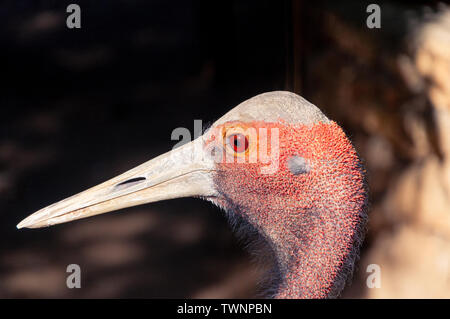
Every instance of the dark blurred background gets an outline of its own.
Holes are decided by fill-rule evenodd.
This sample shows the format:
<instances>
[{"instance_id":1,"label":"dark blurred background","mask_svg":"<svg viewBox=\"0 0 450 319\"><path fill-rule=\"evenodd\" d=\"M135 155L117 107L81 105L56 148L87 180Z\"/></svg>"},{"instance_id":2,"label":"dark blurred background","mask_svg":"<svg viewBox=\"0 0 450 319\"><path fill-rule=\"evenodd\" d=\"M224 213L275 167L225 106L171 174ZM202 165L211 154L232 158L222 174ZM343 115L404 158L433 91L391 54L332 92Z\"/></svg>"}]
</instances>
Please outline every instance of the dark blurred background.
<instances>
[{"instance_id":1,"label":"dark blurred background","mask_svg":"<svg viewBox=\"0 0 450 319\"><path fill-rule=\"evenodd\" d=\"M112 177L172 148L171 133L177 126L193 130L193 119L211 123L240 102L265 91L289 90L300 94L317 105L331 118L341 124L366 162L369 173L372 209L368 235L353 283L344 292L343 297L450 297L450 220L449 215L450 173L448 136L450 117L450 23L449 6L435 1L379 1L382 17L382 29L368 29L366 23L368 1L249 1L14 1L0 3L0 297L67 298L191 297L196 298L255 297L262 273L233 235L221 211L206 202L195 199L180 199L146 205L40 230L16 230L15 225L32 212ZM372 263L382 265L383 285L381 289L367 289L365 266ZM66 288L66 266L75 263L82 268L82 289ZM71 2L81 6L81 29L67 29L66 8Z\"/></svg>"}]
</instances>

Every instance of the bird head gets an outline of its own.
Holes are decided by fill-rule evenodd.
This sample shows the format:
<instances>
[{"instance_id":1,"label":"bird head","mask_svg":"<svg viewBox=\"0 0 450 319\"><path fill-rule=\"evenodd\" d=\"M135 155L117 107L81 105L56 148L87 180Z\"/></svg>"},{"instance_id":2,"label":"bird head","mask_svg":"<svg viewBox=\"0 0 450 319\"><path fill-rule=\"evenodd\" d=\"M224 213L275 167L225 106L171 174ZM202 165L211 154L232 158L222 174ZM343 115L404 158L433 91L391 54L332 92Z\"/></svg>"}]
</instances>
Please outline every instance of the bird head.
<instances>
[{"instance_id":1,"label":"bird head","mask_svg":"<svg viewBox=\"0 0 450 319\"><path fill-rule=\"evenodd\" d=\"M198 197L209 200L224 209L229 217L237 217L249 224L270 247L275 256L277 281L274 296L281 298L297 297L312 298L335 297L342 290L345 280L350 274L362 240L362 233L366 220L367 194L364 169L355 150L343 131L335 122L331 121L315 106L299 96L292 93L278 91L261 94L241 103L218 120L200 137L193 141L155 158L133 169L88 190L49 206L31 215L18 224L18 228L37 228L66 222L136 205L180 197Z\"/></svg>"}]
</instances>

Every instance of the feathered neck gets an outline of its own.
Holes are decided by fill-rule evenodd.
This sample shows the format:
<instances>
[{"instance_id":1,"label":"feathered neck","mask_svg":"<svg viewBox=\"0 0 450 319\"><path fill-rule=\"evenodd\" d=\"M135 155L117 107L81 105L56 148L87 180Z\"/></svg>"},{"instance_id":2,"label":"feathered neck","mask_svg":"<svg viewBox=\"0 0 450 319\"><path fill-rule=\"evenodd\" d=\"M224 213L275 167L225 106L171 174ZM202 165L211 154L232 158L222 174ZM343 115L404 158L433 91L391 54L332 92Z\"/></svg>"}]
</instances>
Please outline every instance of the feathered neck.
<instances>
[{"instance_id":1,"label":"feathered neck","mask_svg":"<svg viewBox=\"0 0 450 319\"><path fill-rule=\"evenodd\" d=\"M280 129L280 147L279 170L276 174L258 174L258 164L222 164L217 173L216 182L223 206L228 210L240 216L253 226L268 243L276 255L278 281L274 298L317 298L336 297L342 289L348 276L351 272L362 240L362 235L366 220L367 193L363 168L354 148L338 125L333 122L329 124L321 123L309 126L299 125L265 124L266 126L275 125ZM304 174L293 174L288 165L288 160L294 156L300 156L311 169Z\"/></svg>"}]
</instances>

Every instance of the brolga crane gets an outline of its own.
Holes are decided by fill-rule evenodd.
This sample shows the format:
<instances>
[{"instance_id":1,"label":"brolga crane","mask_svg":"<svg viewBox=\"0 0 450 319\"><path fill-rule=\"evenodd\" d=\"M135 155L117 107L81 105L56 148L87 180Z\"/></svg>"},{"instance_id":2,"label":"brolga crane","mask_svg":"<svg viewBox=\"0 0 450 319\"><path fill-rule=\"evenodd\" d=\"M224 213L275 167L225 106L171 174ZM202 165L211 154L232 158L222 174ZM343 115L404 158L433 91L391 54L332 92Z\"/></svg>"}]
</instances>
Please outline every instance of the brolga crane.
<instances>
[{"instance_id":1,"label":"brolga crane","mask_svg":"<svg viewBox=\"0 0 450 319\"><path fill-rule=\"evenodd\" d=\"M281 298L324 298L337 297L350 277L361 245L367 218L367 190L363 165L351 143L341 128L334 122L328 119L317 107L296 94L282 91L275 91L261 94L241 103L218 120L199 138L172 150L101 184L42 209L23 220L16 227L38 228L71 221L141 204L182 197L197 197L209 200L226 211L226 215L233 221L240 220L249 227L238 227L243 232L255 232L275 258L273 275L275 279L272 297Z\"/></svg>"}]
</instances>

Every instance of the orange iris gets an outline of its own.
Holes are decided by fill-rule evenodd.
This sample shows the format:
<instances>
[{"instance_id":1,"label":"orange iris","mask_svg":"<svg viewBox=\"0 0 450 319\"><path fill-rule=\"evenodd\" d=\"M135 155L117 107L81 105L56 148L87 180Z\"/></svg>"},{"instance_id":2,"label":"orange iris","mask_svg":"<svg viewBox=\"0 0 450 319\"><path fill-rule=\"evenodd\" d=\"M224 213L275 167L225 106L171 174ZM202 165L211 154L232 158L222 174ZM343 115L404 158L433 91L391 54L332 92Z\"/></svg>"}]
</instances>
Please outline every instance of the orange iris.
<instances>
[{"instance_id":1,"label":"orange iris","mask_svg":"<svg viewBox=\"0 0 450 319\"><path fill-rule=\"evenodd\" d=\"M236 153L240 153L244 152L248 149L249 145L248 139L245 135L237 133L238 134L233 134L228 137L228 142L231 147Z\"/></svg>"}]
</instances>

